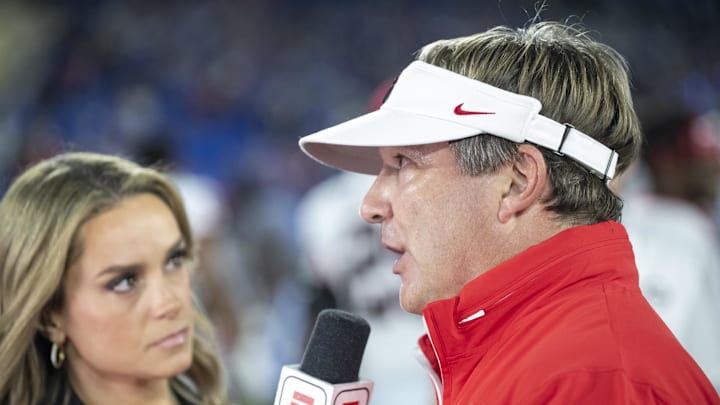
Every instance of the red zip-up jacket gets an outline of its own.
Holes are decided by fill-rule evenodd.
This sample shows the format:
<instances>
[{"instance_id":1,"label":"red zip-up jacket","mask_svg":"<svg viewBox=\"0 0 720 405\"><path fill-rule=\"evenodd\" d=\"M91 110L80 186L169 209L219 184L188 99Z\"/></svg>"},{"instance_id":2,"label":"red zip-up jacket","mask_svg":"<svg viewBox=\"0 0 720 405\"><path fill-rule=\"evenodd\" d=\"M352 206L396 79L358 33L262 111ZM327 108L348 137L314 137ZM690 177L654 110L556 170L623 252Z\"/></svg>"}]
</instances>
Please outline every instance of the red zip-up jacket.
<instances>
[{"instance_id":1,"label":"red zip-up jacket","mask_svg":"<svg viewBox=\"0 0 720 405\"><path fill-rule=\"evenodd\" d=\"M608 221L599 224L568 229L529 249L481 275L466 285L457 297L430 303L422 312L429 333L420 339L420 346L433 372L439 403L443 405L468 404L720 404L720 399L709 381L641 294L632 249L624 228L616 222Z\"/></svg>"}]
</instances>

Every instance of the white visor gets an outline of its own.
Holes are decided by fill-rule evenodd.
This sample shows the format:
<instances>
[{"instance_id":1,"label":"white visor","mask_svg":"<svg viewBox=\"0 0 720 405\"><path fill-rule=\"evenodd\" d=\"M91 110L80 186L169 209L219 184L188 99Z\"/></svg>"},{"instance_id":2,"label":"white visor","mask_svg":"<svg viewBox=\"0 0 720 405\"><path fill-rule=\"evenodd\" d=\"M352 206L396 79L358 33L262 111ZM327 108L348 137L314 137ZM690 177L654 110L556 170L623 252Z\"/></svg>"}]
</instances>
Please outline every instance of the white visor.
<instances>
[{"instance_id":1,"label":"white visor","mask_svg":"<svg viewBox=\"0 0 720 405\"><path fill-rule=\"evenodd\" d=\"M571 158L602 179L608 181L614 177L618 156L616 152L568 124L564 125L539 114L542 106L539 100L507 91L424 62L414 60L399 76L384 104L378 110L301 138L300 147L307 155L325 165L344 170L368 174L378 174L383 166L378 147L419 145L457 140L485 133L504 138L517 143L530 142Z\"/></svg>"}]
</instances>

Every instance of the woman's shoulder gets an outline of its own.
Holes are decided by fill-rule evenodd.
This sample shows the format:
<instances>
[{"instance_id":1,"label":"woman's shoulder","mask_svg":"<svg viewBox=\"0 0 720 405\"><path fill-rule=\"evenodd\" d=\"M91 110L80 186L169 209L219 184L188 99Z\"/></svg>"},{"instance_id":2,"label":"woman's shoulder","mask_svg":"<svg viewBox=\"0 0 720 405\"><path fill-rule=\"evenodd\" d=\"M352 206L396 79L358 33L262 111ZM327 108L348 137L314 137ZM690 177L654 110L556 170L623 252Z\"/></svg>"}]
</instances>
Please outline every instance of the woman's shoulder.
<instances>
[{"instance_id":1,"label":"woman's shoulder","mask_svg":"<svg viewBox=\"0 0 720 405\"><path fill-rule=\"evenodd\" d=\"M75 392L71 388L67 394L58 399L58 401L53 405L85 405L80 399ZM188 401L180 395L175 392L175 397L177 400L179 405L194 405L193 403Z\"/></svg>"}]
</instances>

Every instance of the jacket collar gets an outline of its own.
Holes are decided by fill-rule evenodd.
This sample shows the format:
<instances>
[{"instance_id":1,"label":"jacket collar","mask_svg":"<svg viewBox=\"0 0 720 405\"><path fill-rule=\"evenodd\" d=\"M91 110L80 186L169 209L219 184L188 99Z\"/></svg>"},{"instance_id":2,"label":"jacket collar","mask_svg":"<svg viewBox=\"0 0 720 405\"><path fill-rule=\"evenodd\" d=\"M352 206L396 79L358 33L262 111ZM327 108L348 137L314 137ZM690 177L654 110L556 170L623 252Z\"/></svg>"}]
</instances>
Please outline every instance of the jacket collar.
<instances>
[{"instance_id":1,"label":"jacket collar","mask_svg":"<svg viewBox=\"0 0 720 405\"><path fill-rule=\"evenodd\" d=\"M421 338L420 345L427 355L428 342L434 350L436 358L427 357L432 364L440 360L440 370L455 356L461 356L466 348L472 347L474 353L484 353L499 335L498 331L512 319L513 315L533 301L579 283L590 283L595 284L616 279L622 279L632 285L638 286L638 276L634 264L634 256L624 226L612 221L597 224L570 228L559 233L549 239L531 247L479 276L464 286L458 297L432 302L422 311L430 337Z\"/></svg>"}]
</instances>

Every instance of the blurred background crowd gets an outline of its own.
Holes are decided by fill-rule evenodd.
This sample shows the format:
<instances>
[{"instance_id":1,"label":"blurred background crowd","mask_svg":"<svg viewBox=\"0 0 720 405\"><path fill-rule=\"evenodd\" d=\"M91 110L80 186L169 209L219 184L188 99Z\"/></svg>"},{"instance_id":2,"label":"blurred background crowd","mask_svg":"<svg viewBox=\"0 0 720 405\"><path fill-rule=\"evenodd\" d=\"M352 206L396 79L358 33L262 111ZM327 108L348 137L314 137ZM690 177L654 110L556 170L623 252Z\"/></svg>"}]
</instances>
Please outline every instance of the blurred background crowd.
<instances>
[{"instance_id":1,"label":"blurred background crowd","mask_svg":"<svg viewBox=\"0 0 720 405\"><path fill-rule=\"evenodd\" d=\"M647 138L642 163L615 185L627 200L624 218L636 251L644 293L716 385L720 388L720 267L718 233L720 220L720 31L720 2L713 0L548 0L543 4L520 0L466 1L399 0L395 1L270 0L0 1L0 194L22 167L63 150L88 150L121 155L145 164L163 163L182 191L202 249L195 278L197 292L217 328L233 399L245 404L267 404L272 402L281 365L298 362L318 310L328 307L346 308L367 317L373 328L363 364L364 375L376 381L375 404L432 403L432 391L419 365L414 365L414 340L423 332L420 318L402 313L397 304L397 281L390 271L393 258L381 249L376 229L362 223L357 213L360 201L372 178L337 173L308 160L297 148L297 138L375 108L387 83L412 60L415 51L432 40L471 34L496 25L523 26L542 8L541 19L583 23L594 37L612 46L629 59L636 105Z\"/></svg>"}]
</instances>

